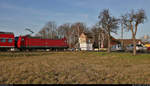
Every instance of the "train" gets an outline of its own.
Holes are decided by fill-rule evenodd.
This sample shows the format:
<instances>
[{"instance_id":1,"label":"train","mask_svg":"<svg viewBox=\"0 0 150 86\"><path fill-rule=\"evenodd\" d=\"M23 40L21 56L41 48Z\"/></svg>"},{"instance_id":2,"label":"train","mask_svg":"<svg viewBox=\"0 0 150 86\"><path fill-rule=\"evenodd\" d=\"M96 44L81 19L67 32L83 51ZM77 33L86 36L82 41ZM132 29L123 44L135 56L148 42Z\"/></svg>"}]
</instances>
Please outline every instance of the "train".
<instances>
[{"instance_id":1,"label":"train","mask_svg":"<svg viewBox=\"0 0 150 86\"><path fill-rule=\"evenodd\" d=\"M68 48L68 46L67 39L65 37L60 39L51 39L39 37L29 36L31 35L19 36L15 37L14 33L12 32L0 32L0 51L13 51L17 50L22 51L40 50L64 50Z\"/></svg>"}]
</instances>

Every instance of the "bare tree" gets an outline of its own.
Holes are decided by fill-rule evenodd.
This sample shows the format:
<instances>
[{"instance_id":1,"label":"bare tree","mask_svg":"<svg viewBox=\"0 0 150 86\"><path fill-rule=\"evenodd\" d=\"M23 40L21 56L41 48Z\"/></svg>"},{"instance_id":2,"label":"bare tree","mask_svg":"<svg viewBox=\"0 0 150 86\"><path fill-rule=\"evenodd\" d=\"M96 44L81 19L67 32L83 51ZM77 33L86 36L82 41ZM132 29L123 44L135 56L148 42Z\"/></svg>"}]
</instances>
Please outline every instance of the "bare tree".
<instances>
[{"instance_id":1,"label":"bare tree","mask_svg":"<svg viewBox=\"0 0 150 86\"><path fill-rule=\"evenodd\" d=\"M57 38L57 26L55 22L53 21L49 21L38 33L37 35L42 37L45 38L49 38L53 39Z\"/></svg>"},{"instance_id":2,"label":"bare tree","mask_svg":"<svg viewBox=\"0 0 150 86\"><path fill-rule=\"evenodd\" d=\"M111 45L111 32L116 33L117 33L118 25L119 21L120 20L110 15L109 10L110 9L104 9L101 13L100 11L100 15L97 17L100 19L99 24L101 28L102 26L102 29L106 32L108 41L108 49L107 50L109 54L111 50L110 51Z\"/></svg>"},{"instance_id":3,"label":"bare tree","mask_svg":"<svg viewBox=\"0 0 150 86\"><path fill-rule=\"evenodd\" d=\"M123 46L124 45L123 40L123 35L125 27L124 22L124 17L122 15L120 19L121 29L121 46Z\"/></svg>"},{"instance_id":4,"label":"bare tree","mask_svg":"<svg viewBox=\"0 0 150 86\"><path fill-rule=\"evenodd\" d=\"M78 39L80 35L82 32L86 32L87 30L85 29L87 29L85 24L81 22L76 22L78 23L71 24L67 23L59 26L57 30L58 32L58 36L62 38L62 37L66 37L70 48L74 46L72 45L78 44Z\"/></svg>"},{"instance_id":5,"label":"bare tree","mask_svg":"<svg viewBox=\"0 0 150 86\"><path fill-rule=\"evenodd\" d=\"M94 25L91 29L92 35L93 33L94 46L95 47L101 48L100 47L100 31L98 26L96 25Z\"/></svg>"},{"instance_id":6,"label":"bare tree","mask_svg":"<svg viewBox=\"0 0 150 86\"><path fill-rule=\"evenodd\" d=\"M92 32L94 37L93 38L94 41L97 46L98 43L98 47L99 49L104 47L104 41L106 37L105 35L105 31L100 27L99 28L99 24L98 26L97 24L93 26L91 30L91 32Z\"/></svg>"},{"instance_id":7,"label":"bare tree","mask_svg":"<svg viewBox=\"0 0 150 86\"><path fill-rule=\"evenodd\" d=\"M70 48L71 48L71 37L73 33L71 29L71 25L68 23L61 25L58 27L58 33L59 37L65 37L66 38Z\"/></svg>"},{"instance_id":8,"label":"bare tree","mask_svg":"<svg viewBox=\"0 0 150 86\"><path fill-rule=\"evenodd\" d=\"M72 24L71 27L73 33L72 37L74 40L73 41L73 45L77 44L78 49L79 47L79 35L80 37L81 33L86 32L87 29L85 24L81 22L79 22Z\"/></svg>"},{"instance_id":9,"label":"bare tree","mask_svg":"<svg viewBox=\"0 0 150 86\"><path fill-rule=\"evenodd\" d=\"M124 24L127 28L129 30L132 32L132 36L134 48L133 51L133 55L136 55L136 34L138 29L138 25L144 23L145 19L147 19L146 14L145 16L145 11L142 9L140 9L136 12L135 13L133 9L131 12L132 13L128 13L123 16L123 22Z\"/></svg>"}]
</instances>

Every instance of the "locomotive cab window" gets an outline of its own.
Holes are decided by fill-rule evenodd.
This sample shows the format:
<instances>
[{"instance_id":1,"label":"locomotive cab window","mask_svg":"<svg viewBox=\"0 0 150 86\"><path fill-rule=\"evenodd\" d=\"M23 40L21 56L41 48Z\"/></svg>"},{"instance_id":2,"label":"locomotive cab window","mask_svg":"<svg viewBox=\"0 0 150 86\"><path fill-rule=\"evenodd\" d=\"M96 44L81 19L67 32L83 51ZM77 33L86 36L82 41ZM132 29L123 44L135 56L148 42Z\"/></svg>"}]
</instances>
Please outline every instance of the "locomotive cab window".
<instances>
[{"instance_id":1,"label":"locomotive cab window","mask_svg":"<svg viewBox=\"0 0 150 86\"><path fill-rule=\"evenodd\" d=\"M12 39L8 39L8 42L11 43L14 41Z\"/></svg>"},{"instance_id":2,"label":"locomotive cab window","mask_svg":"<svg viewBox=\"0 0 150 86\"><path fill-rule=\"evenodd\" d=\"M1 42L6 42L6 40L7 39L3 38L2 37Z\"/></svg>"}]
</instances>

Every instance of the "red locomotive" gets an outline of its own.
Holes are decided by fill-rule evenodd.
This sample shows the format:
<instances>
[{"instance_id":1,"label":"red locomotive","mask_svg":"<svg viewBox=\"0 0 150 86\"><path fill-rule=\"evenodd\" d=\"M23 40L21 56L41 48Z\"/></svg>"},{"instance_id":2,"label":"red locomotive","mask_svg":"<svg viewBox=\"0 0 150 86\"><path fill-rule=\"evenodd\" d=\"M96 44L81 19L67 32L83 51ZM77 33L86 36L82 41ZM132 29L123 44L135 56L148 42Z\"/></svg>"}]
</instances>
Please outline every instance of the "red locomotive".
<instances>
[{"instance_id":1,"label":"red locomotive","mask_svg":"<svg viewBox=\"0 0 150 86\"><path fill-rule=\"evenodd\" d=\"M17 47L22 50L26 50L41 49L53 49L51 50L56 49L64 49L68 48L68 46L67 42L65 38L61 39L47 39L38 37L24 36L20 36L18 39L17 43Z\"/></svg>"},{"instance_id":2,"label":"red locomotive","mask_svg":"<svg viewBox=\"0 0 150 86\"><path fill-rule=\"evenodd\" d=\"M45 50L48 49L54 50L55 49L67 49L68 47L67 40L65 38L59 39L49 39L37 37L25 36L14 37L14 34L9 32L0 32L0 50L7 50L12 48L16 48L20 50L26 50L45 49Z\"/></svg>"},{"instance_id":3,"label":"red locomotive","mask_svg":"<svg viewBox=\"0 0 150 86\"><path fill-rule=\"evenodd\" d=\"M14 34L11 32L0 32L0 49L1 51L11 49L15 47Z\"/></svg>"}]
</instances>

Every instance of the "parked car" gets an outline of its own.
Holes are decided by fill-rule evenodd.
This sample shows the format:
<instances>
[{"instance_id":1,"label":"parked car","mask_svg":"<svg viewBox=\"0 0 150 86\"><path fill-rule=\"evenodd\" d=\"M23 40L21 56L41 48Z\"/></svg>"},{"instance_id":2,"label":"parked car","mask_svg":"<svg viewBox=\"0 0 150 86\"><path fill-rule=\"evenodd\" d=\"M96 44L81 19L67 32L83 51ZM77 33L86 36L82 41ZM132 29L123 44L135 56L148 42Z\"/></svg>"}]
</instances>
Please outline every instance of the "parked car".
<instances>
[{"instance_id":1,"label":"parked car","mask_svg":"<svg viewBox=\"0 0 150 86\"><path fill-rule=\"evenodd\" d=\"M145 45L140 44L136 44L136 51L139 52L147 52L147 47L143 46ZM133 51L134 46L132 45L134 44L131 44L126 47L126 51Z\"/></svg>"},{"instance_id":2,"label":"parked car","mask_svg":"<svg viewBox=\"0 0 150 86\"><path fill-rule=\"evenodd\" d=\"M111 51L124 51L123 46L122 48L121 44L116 44L118 45L114 45L111 47Z\"/></svg>"},{"instance_id":3,"label":"parked car","mask_svg":"<svg viewBox=\"0 0 150 86\"><path fill-rule=\"evenodd\" d=\"M146 44L143 46L147 47L150 47L150 44Z\"/></svg>"},{"instance_id":4,"label":"parked car","mask_svg":"<svg viewBox=\"0 0 150 86\"><path fill-rule=\"evenodd\" d=\"M147 51L150 52L150 47L147 47Z\"/></svg>"}]
</instances>

